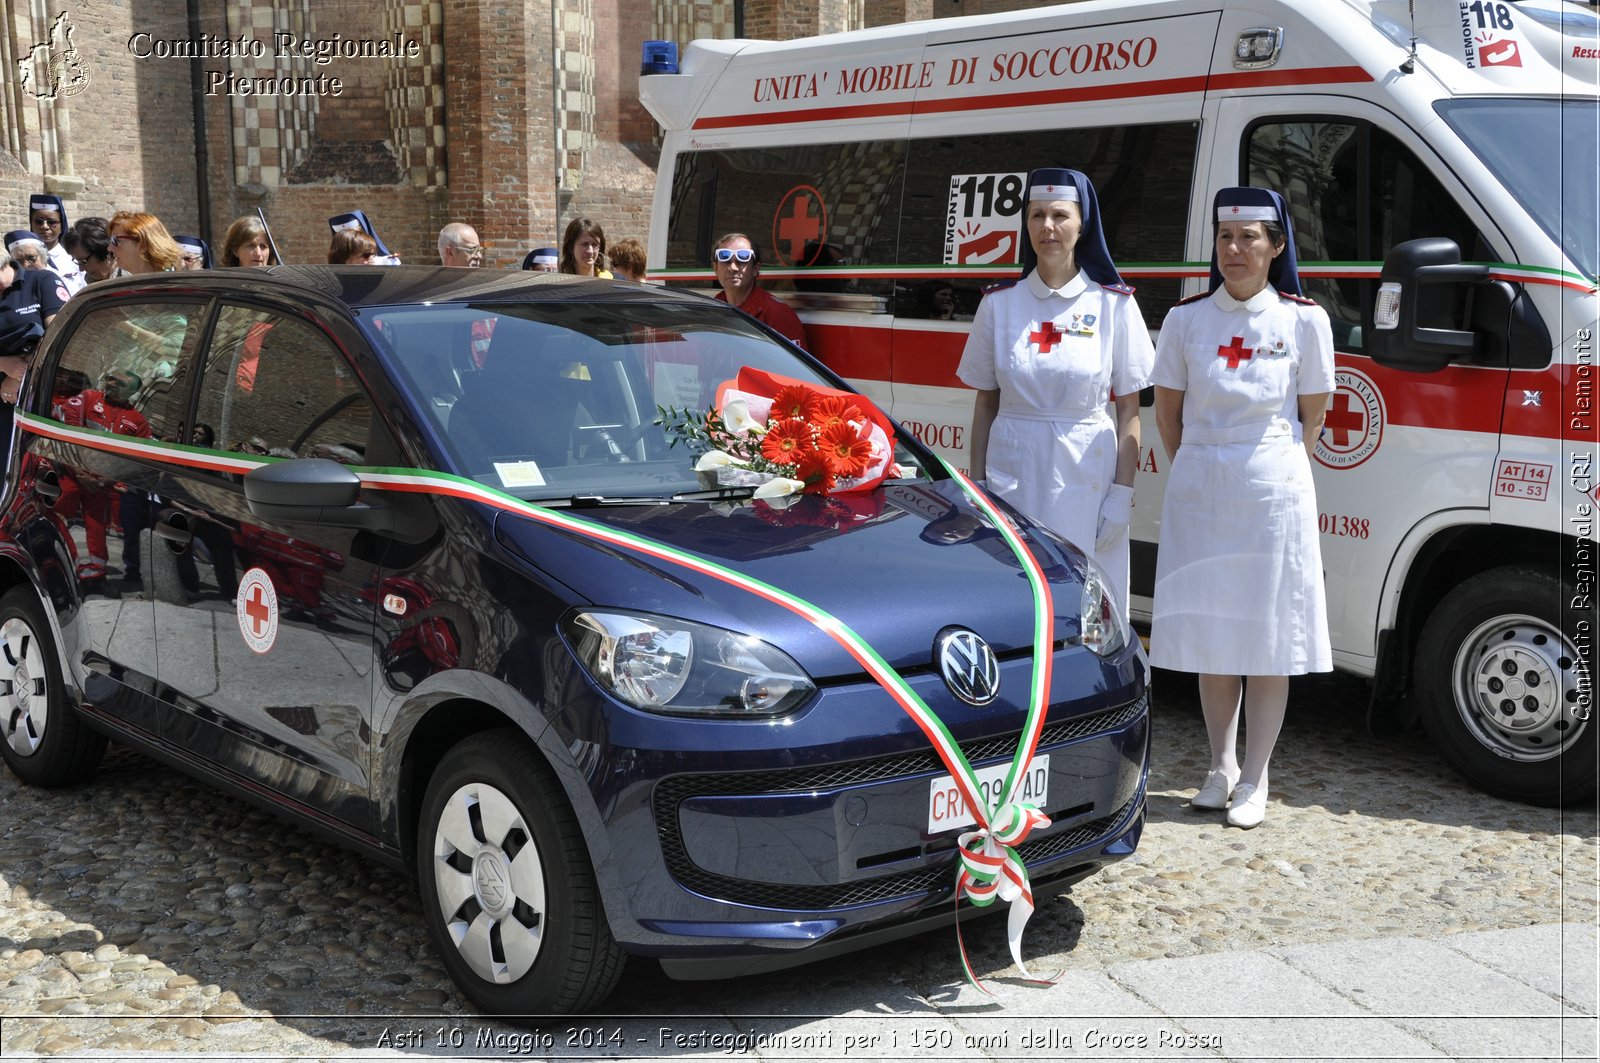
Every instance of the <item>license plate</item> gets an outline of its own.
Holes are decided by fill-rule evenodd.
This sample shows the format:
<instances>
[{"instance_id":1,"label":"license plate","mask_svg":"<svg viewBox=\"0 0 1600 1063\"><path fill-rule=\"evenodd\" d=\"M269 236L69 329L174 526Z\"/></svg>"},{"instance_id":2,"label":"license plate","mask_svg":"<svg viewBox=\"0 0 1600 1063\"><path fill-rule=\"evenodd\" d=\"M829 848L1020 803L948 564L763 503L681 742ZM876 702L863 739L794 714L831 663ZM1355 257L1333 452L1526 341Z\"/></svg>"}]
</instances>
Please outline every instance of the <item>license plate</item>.
<instances>
[{"instance_id":1,"label":"license plate","mask_svg":"<svg viewBox=\"0 0 1600 1063\"><path fill-rule=\"evenodd\" d=\"M931 782L927 831L932 834L977 824L951 775L944 775ZM1031 760L1019 785L1015 800L1032 804L1043 810L1048 799L1049 754L1039 754ZM976 776L984 802L991 806L1004 784L1010 764L998 764L977 771Z\"/></svg>"}]
</instances>

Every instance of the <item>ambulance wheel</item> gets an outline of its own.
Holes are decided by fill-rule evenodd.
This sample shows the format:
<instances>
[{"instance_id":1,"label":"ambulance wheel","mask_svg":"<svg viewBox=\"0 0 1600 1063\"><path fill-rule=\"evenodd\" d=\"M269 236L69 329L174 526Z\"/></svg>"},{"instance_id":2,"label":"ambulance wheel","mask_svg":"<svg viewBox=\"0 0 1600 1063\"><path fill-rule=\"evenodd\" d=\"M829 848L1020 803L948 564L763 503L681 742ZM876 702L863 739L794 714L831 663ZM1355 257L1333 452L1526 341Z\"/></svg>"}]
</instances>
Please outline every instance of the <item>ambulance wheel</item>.
<instances>
[{"instance_id":1,"label":"ambulance wheel","mask_svg":"<svg viewBox=\"0 0 1600 1063\"><path fill-rule=\"evenodd\" d=\"M545 762L517 731L499 730L467 737L445 755L429 782L418 827L417 868L423 907L432 940L452 978L472 1003L486 1012L514 1020L592 1009L612 991L621 975L625 957L610 933L584 839L561 787Z\"/></svg>"},{"instance_id":2,"label":"ambulance wheel","mask_svg":"<svg viewBox=\"0 0 1600 1063\"><path fill-rule=\"evenodd\" d=\"M1593 679L1561 616L1571 592L1549 574L1525 567L1504 567L1476 575L1443 597L1430 615L1417 646L1415 678L1428 731L1452 766L1477 786L1500 797L1552 807L1589 798L1596 790L1596 725L1587 712Z\"/></svg>"},{"instance_id":3,"label":"ambulance wheel","mask_svg":"<svg viewBox=\"0 0 1600 1063\"><path fill-rule=\"evenodd\" d=\"M96 769L108 744L105 736L89 727L68 702L53 636L36 595L28 586L17 586L0 597L0 752L11 771L25 783L47 787L64 786L88 776Z\"/></svg>"}]
</instances>

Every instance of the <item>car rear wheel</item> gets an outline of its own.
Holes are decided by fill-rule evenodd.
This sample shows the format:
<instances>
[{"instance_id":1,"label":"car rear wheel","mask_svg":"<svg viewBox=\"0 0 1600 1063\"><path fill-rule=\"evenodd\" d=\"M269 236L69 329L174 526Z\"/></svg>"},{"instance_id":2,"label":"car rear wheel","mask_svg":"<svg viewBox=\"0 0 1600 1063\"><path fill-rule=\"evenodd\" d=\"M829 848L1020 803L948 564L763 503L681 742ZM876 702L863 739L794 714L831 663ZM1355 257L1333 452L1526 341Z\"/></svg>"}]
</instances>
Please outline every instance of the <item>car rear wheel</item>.
<instances>
[{"instance_id":1,"label":"car rear wheel","mask_svg":"<svg viewBox=\"0 0 1600 1063\"><path fill-rule=\"evenodd\" d=\"M1585 708L1585 696L1592 688L1592 675L1570 632L1563 629L1563 605L1572 599L1556 579L1535 569L1507 566L1472 577L1439 600L1418 643L1416 673L1429 732L1453 767L1481 788L1498 796L1550 806L1588 799L1596 788L1596 727Z\"/></svg>"},{"instance_id":2,"label":"car rear wheel","mask_svg":"<svg viewBox=\"0 0 1600 1063\"><path fill-rule=\"evenodd\" d=\"M562 1014L591 1008L609 994L620 977L624 958L607 925L584 839L560 785L544 761L516 731L500 730L469 737L446 754L429 783L418 828L417 863L423 904L431 937L453 979L473 1003L487 1012L508 1017Z\"/></svg>"},{"instance_id":3,"label":"car rear wheel","mask_svg":"<svg viewBox=\"0 0 1600 1063\"><path fill-rule=\"evenodd\" d=\"M91 729L68 703L53 635L32 589L19 585L0 597L0 740L0 753L14 774L28 784L50 787L68 785L93 773L108 746L106 736Z\"/></svg>"}]
</instances>

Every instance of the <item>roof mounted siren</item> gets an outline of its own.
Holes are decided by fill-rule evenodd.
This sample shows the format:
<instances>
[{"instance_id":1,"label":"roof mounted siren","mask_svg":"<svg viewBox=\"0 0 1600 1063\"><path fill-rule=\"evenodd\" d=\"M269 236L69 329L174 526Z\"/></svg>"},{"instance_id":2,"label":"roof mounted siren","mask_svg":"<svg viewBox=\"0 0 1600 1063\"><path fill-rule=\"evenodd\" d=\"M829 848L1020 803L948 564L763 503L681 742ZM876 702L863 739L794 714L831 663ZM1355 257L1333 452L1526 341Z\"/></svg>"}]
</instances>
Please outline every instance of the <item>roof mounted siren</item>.
<instances>
[{"instance_id":1,"label":"roof mounted siren","mask_svg":"<svg viewBox=\"0 0 1600 1063\"><path fill-rule=\"evenodd\" d=\"M1284 30L1280 27L1257 27L1244 30L1237 37L1233 57L1233 66L1237 69L1246 70L1261 69L1275 65L1279 58L1282 46Z\"/></svg>"},{"instance_id":2,"label":"roof mounted siren","mask_svg":"<svg viewBox=\"0 0 1600 1063\"><path fill-rule=\"evenodd\" d=\"M675 42L658 40L646 40L642 45L641 76L660 74L679 74L678 50Z\"/></svg>"}]
</instances>

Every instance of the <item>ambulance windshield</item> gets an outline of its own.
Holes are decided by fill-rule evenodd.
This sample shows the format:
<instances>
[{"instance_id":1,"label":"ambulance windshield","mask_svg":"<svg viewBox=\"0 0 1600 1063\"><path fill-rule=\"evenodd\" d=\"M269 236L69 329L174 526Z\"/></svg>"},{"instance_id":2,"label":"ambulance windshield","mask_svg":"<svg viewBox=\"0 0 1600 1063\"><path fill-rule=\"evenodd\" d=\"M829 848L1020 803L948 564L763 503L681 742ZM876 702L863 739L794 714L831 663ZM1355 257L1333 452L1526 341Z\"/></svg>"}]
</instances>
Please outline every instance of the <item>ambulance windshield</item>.
<instances>
[{"instance_id":1,"label":"ambulance windshield","mask_svg":"<svg viewBox=\"0 0 1600 1063\"><path fill-rule=\"evenodd\" d=\"M1593 99L1473 98L1442 101L1436 105L1441 115L1550 236L1562 246L1571 260L1592 282L1600 275L1600 194L1596 194L1600 171L1597 131L1600 127L1600 102ZM1557 265L1553 263L1527 263L1531 265Z\"/></svg>"}]
</instances>

